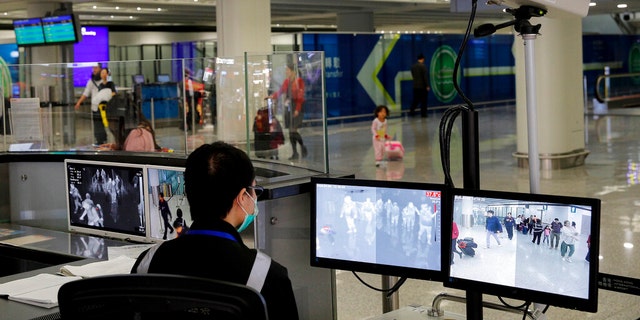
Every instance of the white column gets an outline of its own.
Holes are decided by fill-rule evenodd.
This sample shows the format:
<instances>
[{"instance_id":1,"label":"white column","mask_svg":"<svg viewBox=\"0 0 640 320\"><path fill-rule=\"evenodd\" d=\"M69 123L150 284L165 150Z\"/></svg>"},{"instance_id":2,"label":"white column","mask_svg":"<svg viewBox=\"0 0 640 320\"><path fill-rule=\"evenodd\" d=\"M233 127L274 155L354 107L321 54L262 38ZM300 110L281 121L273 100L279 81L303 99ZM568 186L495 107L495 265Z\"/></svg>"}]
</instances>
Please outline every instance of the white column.
<instances>
[{"instance_id":1,"label":"white column","mask_svg":"<svg viewBox=\"0 0 640 320\"><path fill-rule=\"evenodd\" d=\"M247 118L245 103L245 91L244 53L250 54L268 54L272 52L271 45L271 17L269 0L218 0L216 5L217 35L218 43L217 56L224 59L223 63L216 63L217 99L217 132L219 139L230 143L246 141L247 136L246 124Z\"/></svg>"},{"instance_id":2,"label":"white column","mask_svg":"<svg viewBox=\"0 0 640 320\"><path fill-rule=\"evenodd\" d=\"M580 17L572 15L563 15L556 18L531 18L531 24L543 24L534 43L535 49L535 58L534 63L536 79L535 83L537 100L538 150L542 169L564 168L583 165L588 152L585 148L584 131L584 108L582 78L583 74L582 53L582 23ZM517 156L520 167L527 167L528 145L527 122L524 41L519 35L515 35L514 47L513 51L516 63Z\"/></svg>"},{"instance_id":3,"label":"white column","mask_svg":"<svg viewBox=\"0 0 640 320\"><path fill-rule=\"evenodd\" d=\"M271 52L271 13L269 0L218 0L216 4L216 25L218 44L217 52L219 57L240 57L246 52L255 52L262 53Z\"/></svg>"}]
</instances>

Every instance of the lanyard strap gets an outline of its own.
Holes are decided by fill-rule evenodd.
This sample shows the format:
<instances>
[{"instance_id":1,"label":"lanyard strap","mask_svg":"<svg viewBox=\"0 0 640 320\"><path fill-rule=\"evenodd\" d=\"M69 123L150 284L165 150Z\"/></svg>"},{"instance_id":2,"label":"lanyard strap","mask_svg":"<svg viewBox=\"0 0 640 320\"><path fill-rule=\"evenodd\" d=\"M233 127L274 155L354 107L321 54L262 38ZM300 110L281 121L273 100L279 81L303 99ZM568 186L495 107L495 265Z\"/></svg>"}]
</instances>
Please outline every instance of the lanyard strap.
<instances>
[{"instance_id":1,"label":"lanyard strap","mask_svg":"<svg viewBox=\"0 0 640 320\"><path fill-rule=\"evenodd\" d=\"M196 230L190 229L187 234L190 235L201 235L214 236L222 238L224 238L237 242L237 240L230 234L226 232L213 230Z\"/></svg>"}]
</instances>

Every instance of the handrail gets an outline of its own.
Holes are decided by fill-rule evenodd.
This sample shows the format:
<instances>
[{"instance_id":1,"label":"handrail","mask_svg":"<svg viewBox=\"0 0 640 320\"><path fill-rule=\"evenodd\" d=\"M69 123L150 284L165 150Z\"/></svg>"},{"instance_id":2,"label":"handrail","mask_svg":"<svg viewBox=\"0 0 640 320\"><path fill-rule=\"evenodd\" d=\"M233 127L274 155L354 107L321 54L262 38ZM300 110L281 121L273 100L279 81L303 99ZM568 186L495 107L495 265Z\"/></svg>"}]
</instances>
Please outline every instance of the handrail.
<instances>
[{"instance_id":1,"label":"handrail","mask_svg":"<svg viewBox=\"0 0 640 320\"><path fill-rule=\"evenodd\" d=\"M620 101L632 99L640 99L640 92L624 95L610 96L611 92L611 84L609 83L611 80L629 78L636 77L640 78L640 73L625 73L623 74L605 75L601 75L597 77L595 88L595 97L597 101L601 103L610 102ZM604 93L600 93L600 88L604 88ZM606 80L606 81L603 85L602 81ZM633 86L634 89L637 86Z\"/></svg>"}]
</instances>

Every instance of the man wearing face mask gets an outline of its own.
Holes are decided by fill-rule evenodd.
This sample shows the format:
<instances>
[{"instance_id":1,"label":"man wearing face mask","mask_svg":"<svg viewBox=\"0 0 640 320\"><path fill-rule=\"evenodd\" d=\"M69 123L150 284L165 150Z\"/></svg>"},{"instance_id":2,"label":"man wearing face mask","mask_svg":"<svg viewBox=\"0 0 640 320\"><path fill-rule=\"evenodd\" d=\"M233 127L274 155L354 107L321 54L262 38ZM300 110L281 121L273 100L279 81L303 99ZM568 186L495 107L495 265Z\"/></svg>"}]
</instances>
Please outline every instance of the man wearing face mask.
<instances>
[{"instance_id":1,"label":"man wearing face mask","mask_svg":"<svg viewBox=\"0 0 640 320\"><path fill-rule=\"evenodd\" d=\"M185 191L190 207L192 222L188 233L175 239L163 242L145 251L139 256L132 269L131 273L164 273L209 278L248 285L261 293L265 299L270 319L298 319L298 313L291 282L286 268L263 253L249 248L243 243L240 233L252 224L258 212L257 200L263 189L255 184L255 173L252 163L245 152L224 142L201 145L189 155L184 173Z\"/></svg>"}]
</instances>

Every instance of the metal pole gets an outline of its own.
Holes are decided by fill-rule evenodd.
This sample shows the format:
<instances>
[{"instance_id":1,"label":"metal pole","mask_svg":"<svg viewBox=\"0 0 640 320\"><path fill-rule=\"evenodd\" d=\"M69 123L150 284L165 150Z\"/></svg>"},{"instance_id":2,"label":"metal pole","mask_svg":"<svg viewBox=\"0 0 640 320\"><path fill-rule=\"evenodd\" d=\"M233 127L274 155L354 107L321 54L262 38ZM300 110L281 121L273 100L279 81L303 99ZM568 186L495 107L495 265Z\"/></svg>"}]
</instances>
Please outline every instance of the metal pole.
<instances>
[{"instance_id":1,"label":"metal pole","mask_svg":"<svg viewBox=\"0 0 640 320\"><path fill-rule=\"evenodd\" d=\"M382 301L383 313L386 313L395 310L399 308L399 296L397 291L388 297L386 292L382 292ZM382 275L382 285L383 291L390 289L398 280L398 276L390 276Z\"/></svg>"},{"instance_id":2,"label":"metal pole","mask_svg":"<svg viewBox=\"0 0 640 320\"><path fill-rule=\"evenodd\" d=\"M537 34L522 34L522 38L524 39L525 57L526 90L527 110L528 151L530 182L530 193L539 193L540 167L540 163L538 147L537 109L536 92L536 78L534 64L534 41L537 37Z\"/></svg>"}]
</instances>

